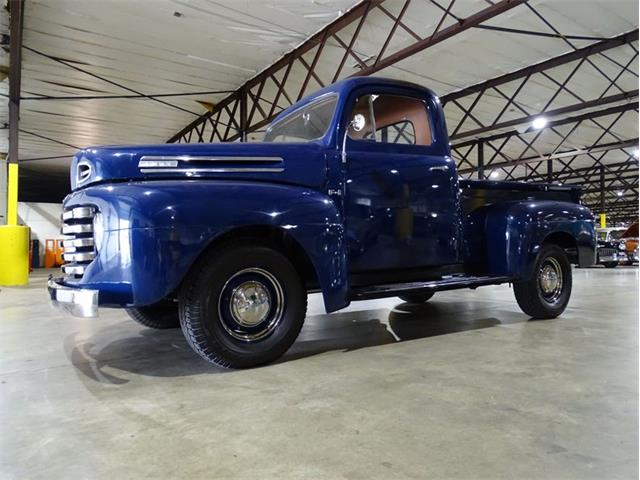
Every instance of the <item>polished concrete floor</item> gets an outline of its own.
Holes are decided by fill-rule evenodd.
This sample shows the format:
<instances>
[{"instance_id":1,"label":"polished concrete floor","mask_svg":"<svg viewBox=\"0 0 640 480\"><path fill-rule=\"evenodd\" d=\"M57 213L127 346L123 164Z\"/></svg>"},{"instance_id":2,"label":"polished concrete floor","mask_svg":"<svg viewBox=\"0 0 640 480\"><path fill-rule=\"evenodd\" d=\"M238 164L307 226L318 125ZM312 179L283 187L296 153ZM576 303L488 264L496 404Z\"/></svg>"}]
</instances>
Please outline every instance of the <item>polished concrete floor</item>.
<instances>
[{"instance_id":1,"label":"polished concrete floor","mask_svg":"<svg viewBox=\"0 0 640 480\"><path fill-rule=\"evenodd\" d=\"M317 294L312 296L305 327L291 351L277 364L246 371L222 371L200 360L189 348L178 331L154 331L139 327L120 311L104 310L99 319L73 319L49 309L44 288L46 272L34 273L29 287L0 289L0 479L62 478L115 479L134 478L349 479L432 478L590 478L638 478L638 268L611 269L575 269L574 292L569 308L559 320L529 321L519 310L508 286L486 287L477 290L439 293L425 306L404 305L398 298L356 303L342 312L325 316Z\"/></svg>"}]
</instances>

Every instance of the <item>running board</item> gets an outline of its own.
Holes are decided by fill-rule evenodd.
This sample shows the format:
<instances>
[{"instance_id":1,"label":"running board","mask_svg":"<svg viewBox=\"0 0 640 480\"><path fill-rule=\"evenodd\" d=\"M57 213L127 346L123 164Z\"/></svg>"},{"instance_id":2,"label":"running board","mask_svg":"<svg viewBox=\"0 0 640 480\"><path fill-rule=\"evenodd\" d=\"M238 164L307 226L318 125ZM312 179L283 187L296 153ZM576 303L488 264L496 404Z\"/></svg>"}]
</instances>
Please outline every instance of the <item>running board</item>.
<instances>
[{"instance_id":1,"label":"running board","mask_svg":"<svg viewBox=\"0 0 640 480\"><path fill-rule=\"evenodd\" d=\"M351 292L351 300L364 300L396 296L409 293L414 293L422 291L440 291L466 288L470 288L474 289L480 286L495 285L510 282L514 280L512 277L502 276L448 276L437 280L379 285L353 288Z\"/></svg>"}]
</instances>

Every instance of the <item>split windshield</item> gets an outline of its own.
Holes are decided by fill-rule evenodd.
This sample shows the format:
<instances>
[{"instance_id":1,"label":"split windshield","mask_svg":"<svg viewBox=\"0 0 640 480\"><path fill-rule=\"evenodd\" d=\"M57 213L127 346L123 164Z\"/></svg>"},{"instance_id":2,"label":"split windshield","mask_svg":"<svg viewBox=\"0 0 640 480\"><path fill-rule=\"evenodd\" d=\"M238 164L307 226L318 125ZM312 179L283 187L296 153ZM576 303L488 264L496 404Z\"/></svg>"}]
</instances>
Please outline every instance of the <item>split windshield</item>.
<instances>
[{"instance_id":1,"label":"split windshield","mask_svg":"<svg viewBox=\"0 0 640 480\"><path fill-rule=\"evenodd\" d=\"M334 94L318 99L280 119L269 126L264 137L264 142L306 142L319 139L323 137L329 128L336 107L338 96Z\"/></svg>"}]
</instances>

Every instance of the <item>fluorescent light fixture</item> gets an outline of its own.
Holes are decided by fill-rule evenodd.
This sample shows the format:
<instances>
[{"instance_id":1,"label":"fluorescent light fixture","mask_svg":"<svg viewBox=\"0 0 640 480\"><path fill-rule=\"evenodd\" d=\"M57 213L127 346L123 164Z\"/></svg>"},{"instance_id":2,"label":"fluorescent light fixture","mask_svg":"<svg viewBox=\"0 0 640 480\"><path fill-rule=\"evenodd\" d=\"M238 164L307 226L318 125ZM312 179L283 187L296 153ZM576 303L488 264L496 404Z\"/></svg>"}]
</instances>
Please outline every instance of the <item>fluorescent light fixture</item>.
<instances>
[{"instance_id":1,"label":"fluorescent light fixture","mask_svg":"<svg viewBox=\"0 0 640 480\"><path fill-rule=\"evenodd\" d=\"M533 128L538 130L543 128L547 125L548 121L545 117L541 116L536 118L535 118L532 123Z\"/></svg>"},{"instance_id":2,"label":"fluorescent light fixture","mask_svg":"<svg viewBox=\"0 0 640 480\"><path fill-rule=\"evenodd\" d=\"M500 177L500 173L499 172L494 170L494 171L491 172L489 176L490 179L496 179Z\"/></svg>"}]
</instances>

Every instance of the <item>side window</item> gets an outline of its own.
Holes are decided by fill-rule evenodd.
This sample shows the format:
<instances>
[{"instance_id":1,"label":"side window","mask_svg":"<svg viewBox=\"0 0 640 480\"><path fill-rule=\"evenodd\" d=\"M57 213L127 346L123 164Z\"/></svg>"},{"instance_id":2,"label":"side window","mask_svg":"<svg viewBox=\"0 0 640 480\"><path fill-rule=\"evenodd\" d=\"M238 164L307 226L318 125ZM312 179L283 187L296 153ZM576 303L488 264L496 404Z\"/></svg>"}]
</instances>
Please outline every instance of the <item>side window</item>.
<instances>
[{"instance_id":1,"label":"side window","mask_svg":"<svg viewBox=\"0 0 640 480\"><path fill-rule=\"evenodd\" d=\"M367 95L358 98L352 110L349 120L348 136L354 140L365 140L386 143L418 145L428 146L432 144L432 135L427 106L420 100L416 98L394 95Z\"/></svg>"}]
</instances>

